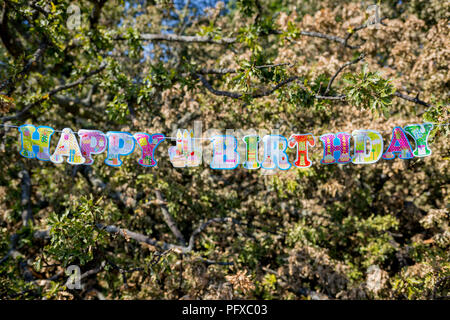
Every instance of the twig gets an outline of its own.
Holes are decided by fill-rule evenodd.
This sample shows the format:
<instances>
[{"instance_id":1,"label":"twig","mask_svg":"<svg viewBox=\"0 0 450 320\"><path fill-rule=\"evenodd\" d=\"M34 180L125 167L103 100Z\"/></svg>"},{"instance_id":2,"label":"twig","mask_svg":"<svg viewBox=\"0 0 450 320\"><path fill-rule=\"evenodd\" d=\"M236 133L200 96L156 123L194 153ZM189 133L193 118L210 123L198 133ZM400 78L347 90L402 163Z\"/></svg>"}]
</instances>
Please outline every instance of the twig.
<instances>
[{"instance_id":1,"label":"twig","mask_svg":"<svg viewBox=\"0 0 450 320\"><path fill-rule=\"evenodd\" d=\"M365 54L363 52L359 57L351 61L346 63L339 68L330 80L324 93L325 96L329 91L331 88L332 84L339 73L343 71L346 67L357 63L365 58Z\"/></svg>"},{"instance_id":2,"label":"twig","mask_svg":"<svg viewBox=\"0 0 450 320\"><path fill-rule=\"evenodd\" d=\"M234 92L218 90L214 89L210 83L206 79L203 75L197 73L197 76L200 80L206 89L215 95L229 97L238 100L242 99L244 96L244 94L238 92ZM258 98L270 95L275 91L283 86L292 82L301 79L297 75L289 78L278 83L278 84L271 88L258 93L255 93L248 95L252 98ZM428 107L433 107L433 105L425 102L419 99L417 94L417 97L412 97L402 94L398 91L393 94L398 97L406 100L412 102ZM340 94L332 96L316 94L312 96L315 99L321 100L346 101L346 94ZM353 64L363 59L360 55L360 57L352 61L347 63L338 70L334 77L335 78L340 71L344 68L349 65ZM327 87L328 91L332 83L333 77ZM304 86L302 87L306 90Z\"/></svg>"},{"instance_id":3,"label":"twig","mask_svg":"<svg viewBox=\"0 0 450 320\"><path fill-rule=\"evenodd\" d=\"M236 38L229 38L225 37L220 39L215 39L208 36L191 36L171 34L141 34L138 40L145 41L167 41L187 43L205 43L214 44L227 45L232 44L236 42ZM116 37L115 40L127 40L127 38L122 36L123 37Z\"/></svg>"},{"instance_id":4,"label":"twig","mask_svg":"<svg viewBox=\"0 0 450 320\"><path fill-rule=\"evenodd\" d=\"M240 224L240 222L232 218L225 217L227 218L214 218L207 221L194 230L189 240L189 246L182 246L159 241L148 237L142 234L138 233L112 225L97 224L98 228L106 231L112 234L117 234L123 237L128 238L144 243L148 244L162 250L168 250L172 249L175 251L182 253L190 253L193 249L195 241L196 236L207 228L211 224L216 223L220 223L231 222L235 224Z\"/></svg>"},{"instance_id":5,"label":"twig","mask_svg":"<svg viewBox=\"0 0 450 320\"><path fill-rule=\"evenodd\" d=\"M397 91L393 94L396 96L405 100L424 106L428 108L434 107L433 105L426 102L420 99L419 98L419 93L415 96L417 97L411 97L407 95L403 94L398 91Z\"/></svg>"},{"instance_id":6,"label":"twig","mask_svg":"<svg viewBox=\"0 0 450 320\"><path fill-rule=\"evenodd\" d=\"M166 205L165 204L163 197L160 191L159 190L155 190L154 192L159 203L160 208L163 215L163 219L177 239L179 244L183 246L186 244L185 238L178 228L173 218L170 214Z\"/></svg>"},{"instance_id":7,"label":"twig","mask_svg":"<svg viewBox=\"0 0 450 320\"><path fill-rule=\"evenodd\" d=\"M26 63L22 69L22 70L12 76L6 80L1 83L0 87L0 91L7 89L7 94L9 97L14 90L13 87L15 83L23 78L23 76L31 70L32 66L36 65L36 63L42 56L44 52L47 47L47 42L43 42L33 54L29 60Z\"/></svg>"},{"instance_id":8,"label":"twig","mask_svg":"<svg viewBox=\"0 0 450 320\"><path fill-rule=\"evenodd\" d=\"M123 205L123 207L132 209L136 204L136 200L132 198L122 194L121 192L113 190L108 191L108 185L99 178L94 176L92 166L83 166L78 170L81 174L86 180L91 187L100 188L101 192L105 192L110 198L116 201L121 205Z\"/></svg>"},{"instance_id":9,"label":"twig","mask_svg":"<svg viewBox=\"0 0 450 320\"><path fill-rule=\"evenodd\" d=\"M368 27L368 24L366 23L354 28L351 32L348 33L344 40L343 46L349 47L353 49L358 49L362 46L360 45L352 46L348 45L348 42L352 36L356 34L359 31L364 29ZM380 24L384 25L383 22L384 20L388 19L388 17L384 17L379 20Z\"/></svg>"},{"instance_id":10,"label":"twig","mask_svg":"<svg viewBox=\"0 0 450 320\"><path fill-rule=\"evenodd\" d=\"M334 35L330 35L317 32L307 31L301 31L300 34L305 36L312 37L320 38L325 39L336 42L341 44L345 47L352 49L356 49L360 47L361 46L354 46L347 44L346 40L345 39Z\"/></svg>"},{"instance_id":11,"label":"twig","mask_svg":"<svg viewBox=\"0 0 450 320\"><path fill-rule=\"evenodd\" d=\"M28 227L31 220L33 222L33 218L31 206L31 181L29 173L25 168L24 170L23 170L19 172L19 176L21 179L21 197L22 215L23 226Z\"/></svg>"},{"instance_id":12,"label":"twig","mask_svg":"<svg viewBox=\"0 0 450 320\"><path fill-rule=\"evenodd\" d=\"M0 265L7 261L9 257L13 257L15 259L18 257L24 256L21 253L16 250L17 242L18 244L19 237L17 234L13 234L11 237L10 242L10 248L6 255L1 259L0 260Z\"/></svg>"},{"instance_id":13,"label":"twig","mask_svg":"<svg viewBox=\"0 0 450 320\"><path fill-rule=\"evenodd\" d=\"M44 101L50 97L61 91L69 89L77 86L83 83L88 79L94 75L98 74L106 68L106 63L102 63L99 68L90 72L83 76L79 79L71 83L56 87L50 91L45 95L36 101L27 105L27 106L18 112L14 115L10 116L6 116L0 119L1 123L11 120L20 119L25 116L26 116L29 111L33 108L39 105Z\"/></svg>"},{"instance_id":14,"label":"twig","mask_svg":"<svg viewBox=\"0 0 450 320\"><path fill-rule=\"evenodd\" d=\"M105 264L104 260L99 266L93 269L89 270L85 272L80 276L80 280L82 280L87 277L98 273L102 271L103 271Z\"/></svg>"},{"instance_id":15,"label":"twig","mask_svg":"<svg viewBox=\"0 0 450 320\"><path fill-rule=\"evenodd\" d=\"M224 96L239 100L243 98L244 94L242 93L217 90L213 88L203 75L197 73L197 76L208 91L209 91L215 95L220 96ZM293 76L280 82L271 88L260 92L253 93L249 95L252 98L259 98L270 95L277 90L286 85L290 83L300 79L301 78L297 76ZM320 99L325 100L325 99L332 100L345 100L345 95L334 96L314 95L313 97L316 99Z\"/></svg>"}]
</instances>

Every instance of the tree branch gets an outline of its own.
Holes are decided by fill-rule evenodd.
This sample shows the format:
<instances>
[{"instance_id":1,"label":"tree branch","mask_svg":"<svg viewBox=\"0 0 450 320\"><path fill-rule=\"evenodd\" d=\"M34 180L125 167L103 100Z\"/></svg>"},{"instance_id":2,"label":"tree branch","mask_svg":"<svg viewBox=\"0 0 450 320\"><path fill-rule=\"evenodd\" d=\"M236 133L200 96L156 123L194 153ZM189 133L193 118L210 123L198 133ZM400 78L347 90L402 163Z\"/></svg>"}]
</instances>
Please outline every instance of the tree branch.
<instances>
[{"instance_id":1,"label":"tree branch","mask_svg":"<svg viewBox=\"0 0 450 320\"><path fill-rule=\"evenodd\" d=\"M239 71L237 69L225 68L220 69L216 69L212 68L214 69L201 69L196 73L204 75L209 74L223 75L226 74L235 73ZM188 74L185 75L188 76Z\"/></svg>"},{"instance_id":2,"label":"tree branch","mask_svg":"<svg viewBox=\"0 0 450 320\"><path fill-rule=\"evenodd\" d=\"M20 71L16 74L12 76L8 79L3 82L0 86L0 91L5 89L7 90L7 94L9 97L14 90L13 86L14 86L16 82L23 78L23 76L31 70L31 69L42 56L47 46L47 42L44 42L40 44L39 48L35 51L31 57L25 64L21 71Z\"/></svg>"},{"instance_id":3,"label":"tree branch","mask_svg":"<svg viewBox=\"0 0 450 320\"><path fill-rule=\"evenodd\" d=\"M180 245L184 246L186 243L185 239L183 235L178 228L173 218L170 214L160 191L159 190L155 190L154 192L158 201L163 215L163 219L177 239Z\"/></svg>"},{"instance_id":4,"label":"tree branch","mask_svg":"<svg viewBox=\"0 0 450 320\"><path fill-rule=\"evenodd\" d=\"M173 42L196 43L203 43L225 45L229 45L238 42L237 37L226 37L219 39L214 39L208 36L187 36L172 34L141 34L138 40L145 41L169 41ZM348 41L352 35L358 31L368 26L363 25L357 28L345 38L313 31L301 31L299 35L310 37L325 39L342 44L345 47L352 49L356 49L360 48L360 45L353 46L348 44ZM275 34L279 35L283 33L278 30L273 30L268 34ZM115 38L115 40L127 40L127 37L120 36Z\"/></svg>"},{"instance_id":5,"label":"tree branch","mask_svg":"<svg viewBox=\"0 0 450 320\"><path fill-rule=\"evenodd\" d=\"M332 83L338 74L346 67L352 64L356 63L364 58L364 55L362 55L354 60L343 65L333 77L330 81L328 85L324 95L317 94L313 96L314 99L325 100L343 101L347 98L345 94L341 94L333 96L327 96L326 94L330 89ZM218 90L214 89L204 76L198 73L196 75L202 83L206 89L215 95L229 97L238 100L242 99L245 95L243 93L226 91ZM249 94L253 98L258 98L270 95L275 91L280 88L292 82L301 79L297 76L293 76L289 78L280 82L276 85L269 89L256 93ZM416 98L408 96L396 91L394 94L395 96L411 102L427 107L433 107L433 105L419 99L417 94ZM307 88L303 87L305 90Z\"/></svg>"},{"instance_id":6,"label":"tree branch","mask_svg":"<svg viewBox=\"0 0 450 320\"><path fill-rule=\"evenodd\" d=\"M132 239L142 243L145 243L164 251L172 249L177 252L184 253L190 253L193 249L196 236L207 228L211 224L216 223L220 223L231 222L235 224L240 224L240 222L232 218L225 217L227 218L214 218L207 221L195 229L190 238L188 246L182 246L159 241L148 237L142 234L138 233L112 225L97 224L98 228L106 231L111 234L117 234L123 237ZM41 236L47 234L44 230L43 232L39 234ZM35 232L35 236L37 235Z\"/></svg>"},{"instance_id":7,"label":"tree branch","mask_svg":"<svg viewBox=\"0 0 450 320\"><path fill-rule=\"evenodd\" d=\"M244 97L244 93L225 91L217 90L213 88L203 75L197 73L197 76L208 91L209 91L215 95L220 96L224 96L232 98L238 100ZM258 92L250 94L250 98L258 98L271 95L274 92L284 86L301 78L297 76L293 76L280 82L271 88ZM326 100L324 99L333 100L344 100L346 95L332 96L315 95L314 98L319 99Z\"/></svg>"},{"instance_id":8,"label":"tree branch","mask_svg":"<svg viewBox=\"0 0 450 320\"><path fill-rule=\"evenodd\" d=\"M222 75L236 73L240 71L240 69L225 68L221 68L217 69L218 68L213 68L209 69L205 68L194 72L194 74L197 73L202 75L213 74L218 75ZM283 66L290 66L294 65L290 63L285 62L287 63L268 64L266 65L254 66L255 69L260 69L276 67ZM186 77L193 74L190 73L183 73L181 76Z\"/></svg>"},{"instance_id":9,"label":"tree branch","mask_svg":"<svg viewBox=\"0 0 450 320\"><path fill-rule=\"evenodd\" d=\"M109 197L125 207L126 208L133 208L136 204L136 200L130 197L125 196L120 192L113 190L108 191L108 185L101 180L97 177L93 175L93 170L91 166L81 166L80 171L81 175L83 176L91 187L98 188L103 192L107 193Z\"/></svg>"},{"instance_id":10,"label":"tree branch","mask_svg":"<svg viewBox=\"0 0 450 320\"><path fill-rule=\"evenodd\" d=\"M211 85L206 79L206 78L201 75L202 74L197 73L197 76L205 87L206 87L206 89L215 95L220 96L224 96L229 97L235 99L241 99L243 95L240 93L231 92L227 91L223 91L214 89Z\"/></svg>"},{"instance_id":11,"label":"tree branch","mask_svg":"<svg viewBox=\"0 0 450 320\"><path fill-rule=\"evenodd\" d=\"M144 41L167 41L187 43L205 43L214 44L227 45L232 44L236 42L236 38L230 38L226 37L219 39L214 39L208 36L190 36L171 34L141 34L139 40ZM115 40L127 40L127 37L116 37Z\"/></svg>"},{"instance_id":12,"label":"tree branch","mask_svg":"<svg viewBox=\"0 0 450 320\"><path fill-rule=\"evenodd\" d=\"M24 118L28 113L31 109L39 105L44 101L57 93L77 86L84 83L87 80L94 75L98 74L106 68L106 63L102 63L99 68L88 73L77 80L68 84L63 85L55 88L50 91L45 95L34 102L29 104L24 108L22 110L11 116L7 116L0 118L0 120L3 124L6 121L20 119Z\"/></svg>"},{"instance_id":13,"label":"tree branch","mask_svg":"<svg viewBox=\"0 0 450 320\"><path fill-rule=\"evenodd\" d=\"M424 106L428 108L434 107L433 105L424 101L420 99L419 98L419 93L415 96L417 97L411 97L407 95L403 94L398 91L397 90L394 94L395 96L411 102Z\"/></svg>"},{"instance_id":14,"label":"tree branch","mask_svg":"<svg viewBox=\"0 0 450 320\"><path fill-rule=\"evenodd\" d=\"M357 63L365 58L365 54L363 52L360 56L352 61L346 63L339 68L330 80L324 94L325 95L328 93L331 88L332 84L339 73L343 71L346 67Z\"/></svg>"},{"instance_id":15,"label":"tree branch","mask_svg":"<svg viewBox=\"0 0 450 320\"><path fill-rule=\"evenodd\" d=\"M366 23L354 28L351 32L348 33L344 40L343 46L349 47L353 49L357 49L361 47L361 45L352 46L348 45L348 43L349 39L359 31L364 29L368 27L369 25ZM388 17L384 17L380 19L380 24L385 25L383 22L384 20L388 19Z\"/></svg>"},{"instance_id":16,"label":"tree branch","mask_svg":"<svg viewBox=\"0 0 450 320\"><path fill-rule=\"evenodd\" d=\"M21 179L21 191L22 189L21 195L22 215L23 226L28 227L30 222L34 219L33 218L31 206L31 181L29 173L26 169L25 169L20 172L19 171L19 176Z\"/></svg>"},{"instance_id":17,"label":"tree branch","mask_svg":"<svg viewBox=\"0 0 450 320\"><path fill-rule=\"evenodd\" d=\"M341 44L345 47L352 49L357 49L361 46L353 46L348 44L345 39L334 35L330 35L317 32L307 31L301 31L300 34L304 36L320 38L325 39L336 42Z\"/></svg>"},{"instance_id":18,"label":"tree branch","mask_svg":"<svg viewBox=\"0 0 450 320\"><path fill-rule=\"evenodd\" d=\"M99 266L93 269L87 271L80 275L80 280L84 280L83 279L92 275L94 275L102 271L103 271L104 268L106 263L103 261Z\"/></svg>"},{"instance_id":19,"label":"tree branch","mask_svg":"<svg viewBox=\"0 0 450 320\"><path fill-rule=\"evenodd\" d=\"M15 259L18 257L24 256L21 253L16 250L16 247L19 240L19 235L17 234L13 234L10 239L10 246L8 251L6 255L1 259L0 260L0 265L7 261L9 257L13 257Z\"/></svg>"},{"instance_id":20,"label":"tree branch","mask_svg":"<svg viewBox=\"0 0 450 320\"><path fill-rule=\"evenodd\" d=\"M23 51L22 46L18 38L13 35L8 27L8 23L9 19L8 14L9 8L5 0L2 10L0 17L0 37L4 46L7 50L10 55L14 57L18 57Z\"/></svg>"},{"instance_id":21,"label":"tree branch","mask_svg":"<svg viewBox=\"0 0 450 320\"><path fill-rule=\"evenodd\" d=\"M95 3L93 9L89 18L91 28L96 26L98 23L103 6L105 5L108 0L95 0L91 2Z\"/></svg>"},{"instance_id":22,"label":"tree branch","mask_svg":"<svg viewBox=\"0 0 450 320\"><path fill-rule=\"evenodd\" d=\"M189 240L189 244L188 247L184 247L183 249L184 253L192 251L195 243L195 239L197 235L204 231L208 226L214 223L220 223L231 222L234 224L240 224L240 222L232 218L226 217L224 218L213 218L205 222L195 229L191 235Z\"/></svg>"},{"instance_id":23,"label":"tree branch","mask_svg":"<svg viewBox=\"0 0 450 320\"><path fill-rule=\"evenodd\" d=\"M52 13L46 10L46 9L42 7L37 5L36 2L38 1L32 1L29 6L37 11L38 11L43 14L47 17Z\"/></svg>"},{"instance_id":24,"label":"tree branch","mask_svg":"<svg viewBox=\"0 0 450 320\"><path fill-rule=\"evenodd\" d=\"M257 11L254 22L255 24L259 24L261 18L263 14L263 9L259 0L255 0L254 3L256 7Z\"/></svg>"}]
</instances>

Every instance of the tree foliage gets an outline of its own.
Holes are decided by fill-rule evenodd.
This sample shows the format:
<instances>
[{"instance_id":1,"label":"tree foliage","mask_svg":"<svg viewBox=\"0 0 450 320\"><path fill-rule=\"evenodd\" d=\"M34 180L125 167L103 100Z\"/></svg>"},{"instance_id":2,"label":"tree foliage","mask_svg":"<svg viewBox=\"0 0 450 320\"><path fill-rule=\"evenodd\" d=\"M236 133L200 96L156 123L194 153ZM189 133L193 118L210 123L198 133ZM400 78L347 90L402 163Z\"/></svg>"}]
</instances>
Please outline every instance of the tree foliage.
<instances>
[{"instance_id":1,"label":"tree foliage","mask_svg":"<svg viewBox=\"0 0 450 320\"><path fill-rule=\"evenodd\" d=\"M408 160L381 161L372 165L319 165L321 144L311 149L314 165L306 170L297 169L271 174L243 169L216 171L204 164L196 168L173 169L167 157L168 140L157 149L158 168L145 168L137 165L137 152L125 158L120 169L103 165L104 154L96 156L94 166L57 165L19 157L18 130L1 128L0 223L0 297L18 299L130 299L230 298L301 299L427 299L448 298L450 270L449 257L449 171L448 126L436 126L429 139L433 156ZM283 135L312 132L316 135L365 128L380 131L388 143L393 126L429 121L439 124L449 123L449 4L445 1L381 1L381 22L375 27L367 25L368 13L360 1L305 0L301 1L258 0L214 1L132 1L110 0L49 1L1 0L0 5L0 122L11 125L27 123L63 128L176 134L172 128L191 128L194 120L201 120L205 129L277 129ZM65 269L70 265L81 267L83 289L67 289ZM204 143L204 153L211 152L211 146Z\"/></svg>"}]
</instances>

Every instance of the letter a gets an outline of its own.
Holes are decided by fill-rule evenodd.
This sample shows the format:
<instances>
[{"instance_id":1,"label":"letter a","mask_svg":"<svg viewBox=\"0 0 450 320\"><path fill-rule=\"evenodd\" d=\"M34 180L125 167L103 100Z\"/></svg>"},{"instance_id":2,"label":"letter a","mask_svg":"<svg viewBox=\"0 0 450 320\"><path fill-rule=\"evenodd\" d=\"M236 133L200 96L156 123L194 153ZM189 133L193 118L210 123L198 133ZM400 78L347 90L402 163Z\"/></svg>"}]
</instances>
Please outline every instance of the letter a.
<instances>
[{"instance_id":1,"label":"letter a","mask_svg":"<svg viewBox=\"0 0 450 320\"><path fill-rule=\"evenodd\" d=\"M64 128L62 131L61 137L55 150L53 154L50 158L51 162L58 164L63 162L63 156L68 157L67 162L73 165L79 165L85 163L85 158L81 155L81 151L76 137L72 130L69 128Z\"/></svg>"},{"instance_id":2,"label":"letter a","mask_svg":"<svg viewBox=\"0 0 450 320\"><path fill-rule=\"evenodd\" d=\"M384 154L382 155L383 159L390 160L394 159L396 153L400 159L410 159L414 157L412 153L412 149L410 144L407 138L405 133L401 127L394 127L393 129L392 138L388 148Z\"/></svg>"}]
</instances>

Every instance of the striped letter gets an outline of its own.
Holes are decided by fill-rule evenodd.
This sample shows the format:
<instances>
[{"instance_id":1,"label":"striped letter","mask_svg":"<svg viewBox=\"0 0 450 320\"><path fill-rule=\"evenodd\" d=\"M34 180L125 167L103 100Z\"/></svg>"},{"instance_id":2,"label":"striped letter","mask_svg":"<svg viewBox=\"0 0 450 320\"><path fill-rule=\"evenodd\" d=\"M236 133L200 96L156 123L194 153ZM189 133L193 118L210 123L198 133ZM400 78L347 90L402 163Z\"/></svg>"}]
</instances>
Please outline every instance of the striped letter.
<instances>
[{"instance_id":1,"label":"striped letter","mask_svg":"<svg viewBox=\"0 0 450 320\"><path fill-rule=\"evenodd\" d=\"M108 140L107 158L106 156L105 162L107 165L116 167L121 166L122 162L119 156L123 156L131 154L134 150L135 146L135 141L132 135L127 132L122 132L110 131L106 133Z\"/></svg>"},{"instance_id":2,"label":"striped letter","mask_svg":"<svg viewBox=\"0 0 450 320\"><path fill-rule=\"evenodd\" d=\"M395 154L399 153L398 157L401 159L410 159L414 157L412 153L412 149L410 144L407 138L405 133L401 127L394 127L391 141L388 148L382 157L387 160L391 160L395 158Z\"/></svg>"},{"instance_id":3,"label":"striped letter","mask_svg":"<svg viewBox=\"0 0 450 320\"><path fill-rule=\"evenodd\" d=\"M199 141L196 142L194 138L194 131L184 130L183 134L181 130L177 130L176 146L172 146L168 148L169 158L173 166L178 168L187 166L189 167L198 166L201 162L201 157L202 153L201 146Z\"/></svg>"},{"instance_id":4,"label":"striped letter","mask_svg":"<svg viewBox=\"0 0 450 320\"><path fill-rule=\"evenodd\" d=\"M247 169L256 169L260 168L260 164L258 161L258 146L260 141L260 137L257 135L247 135L249 136L244 136L242 139L244 142L246 146L246 159L244 163L243 162L243 167Z\"/></svg>"},{"instance_id":5,"label":"striped letter","mask_svg":"<svg viewBox=\"0 0 450 320\"><path fill-rule=\"evenodd\" d=\"M351 135L345 132L342 132L335 134L330 133L322 135L320 138L324 145L324 149L323 158L321 161L322 164L331 164L338 163L342 164L347 163L351 161L350 152L350 141Z\"/></svg>"},{"instance_id":6,"label":"striped letter","mask_svg":"<svg viewBox=\"0 0 450 320\"><path fill-rule=\"evenodd\" d=\"M308 146L315 146L315 140L314 136L310 133L307 134L294 134L289 138L288 145L291 148L295 148L297 145L297 157L293 165L300 168L305 168L310 167L312 163L308 156Z\"/></svg>"},{"instance_id":7,"label":"striped letter","mask_svg":"<svg viewBox=\"0 0 450 320\"><path fill-rule=\"evenodd\" d=\"M262 169L271 170L278 168L282 170L286 170L290 169L291 165L288 159L286 152L287 147L288 143L286 138L281 135L267 135L263 137L264 149L264 160L261 164Z\"/></svg>"},{"instance_id":8,"label":"striped letter","mask_svg":"<svg viewBox=\"0 0 450 320\"><path fill-rule=\"evenodd\" d=\"M50 139L55 130L50 127L46 126L40 126L36 128L34 125L26 124L25 125L21 125L18 129L21 135L21 141L22 141L20 154L27 158L36 158L39 160L46 161L50 160L50 155L49 151L50 145Z\"/></svg>"},{"instance_id":9,"label":"striped letter","mask_svg":"<svg viewBox=\"0 0 450 320\"><path fill-rule=\"evenodd\" d=\"M403 129L414 138L416 146L415 150L413 152L414 157L423 157L431 155L431 151L428 147L427 141L429 136L429 134L433 127L433 124L429 123L423 124L416 124L408 125Z\"/></svg>"},{"instance_id":10,"label":"striped letter","mask_svg":"<svg viewBox=\"0 0 450 320\"><path fill-rule=\"evenodd\" d=\"M138 143L142 151L142 155L140 160L137 162L141 165L147 167L153 167L157 165L157 161L154 158L154 153L157 147L166 137L162 134L158 133L150 135L145 133L135 133L134 137Z\"/></svg>"},{"instance_id":11,"label":"striped letter","mask_svg":"<svg viewBox=\"0 0 450 320\"><path fill-rule=\"evenodd\" d=\"M213 143L213 158L210 165L211 169L235 169L238 165L240 160L239 155L237 151L237 140L234 136L230 135L219 135L211 138Z\"/></svg>"},{"instance_id":12,"label":"striped letter","mask_svg":"<svg viewBox=\"0 0 450 320\"><path fill-rule=\"evenodd\" d=\"M105 151L107 146L107 139L106 135L102 132L97 130L86 130L82 129L78 131L78 135L80 138L80 142L81 152L83 156L86 160L84 164L91 165L95 162L91 156L93 154L99 154Z\"/></svg>"},{"instance_id":13,"label":"striped letter","mask_svg":"<svg viewBox=\"0 0 450 320\"><path fill-rule=\"evenodd\" d=\"M63 162L63 156L68 157L67 162L73 165L79 165L85 163L85 158L81 155L81 151L76 137L72 130L69 128L64 128L62 131L61 137L55 150L53 154L50 158L51 162L58 164Z\"/></svg>"},{"instance_id":14,"label":"striped letter","mask_svg":"<svg viewBox=\"0 0 450 320\"><path fill-rule=\"evenodd\" d=\"M355 141L354 156L352 160L353 164L368 164L377 162L381 158L383 151L383 141L382 136L378 132L370 130L354 130L352 133ZM368 149L367 147L367 140L370 144Z\"/></svg>"}]
</instances>

